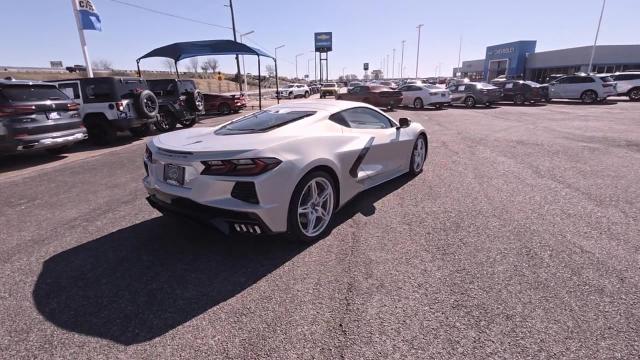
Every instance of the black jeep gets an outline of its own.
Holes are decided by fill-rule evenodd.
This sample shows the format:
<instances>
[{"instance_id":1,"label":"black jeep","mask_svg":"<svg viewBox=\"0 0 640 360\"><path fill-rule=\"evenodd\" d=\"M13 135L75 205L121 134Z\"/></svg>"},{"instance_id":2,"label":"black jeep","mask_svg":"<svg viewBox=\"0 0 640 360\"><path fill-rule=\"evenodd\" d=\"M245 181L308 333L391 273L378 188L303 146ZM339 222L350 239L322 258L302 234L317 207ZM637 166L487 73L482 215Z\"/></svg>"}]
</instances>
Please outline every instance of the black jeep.
<instances>
[{"instance_id":1,"label":"black jeep","mask_svg":"<svg viewBox=\"0 0 640 360\"><path fill-rule=\"evenodd\" d=\"M186 128L194 126L198 120L198 116L204 113L204 99L202 94L197 88L194 80L166 79L160 79L156 80L147 80L150 90L157 96L159 103L158 119L153 123L158 131L164 132L174 130L177 124Z\"/></svg>"}]
</instances>

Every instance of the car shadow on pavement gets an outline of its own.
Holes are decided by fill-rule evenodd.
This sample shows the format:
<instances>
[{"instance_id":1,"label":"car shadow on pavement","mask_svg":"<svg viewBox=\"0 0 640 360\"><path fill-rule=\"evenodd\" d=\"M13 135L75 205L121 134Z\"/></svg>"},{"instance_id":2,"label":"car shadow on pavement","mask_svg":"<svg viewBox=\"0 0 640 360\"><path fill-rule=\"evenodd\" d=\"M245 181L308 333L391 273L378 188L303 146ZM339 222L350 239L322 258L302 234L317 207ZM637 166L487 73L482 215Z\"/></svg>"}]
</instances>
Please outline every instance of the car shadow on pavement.
<instances>
[{"instance_id":1,"label":"car shadow on pavement","mask_svg":"<svg viewBox=\"0 0 640 360\"><path fill-rule=\"evenodd\" d=\"M45 261L32 293L36 308L48 321L65 330L110 340L123 345L135 344L151 340L172 330L242 292L300 253L305 247L278 239L264 238L243 238L227 237L211 229L169 217L156 217L106 235L55 255Z\"/></svg>"},{"instance_id":2,"label":"car shadow on pavement","mask_svg":"<svg viewBox=\"0 0 640 360\"><path fill-rule=\"evenodd\" d=\"M286 241L279 237L242 237L226 236L214 230L177 218L160 216L116 231L57 254L45 261L32 293L35 307L43 317L58 327L68 331L110 340L123 345L133 345L157 338L239 294L305 250L306 246ZM405 175L359 194L337 213L334 224L338 226L359 213L369 217L375 213L375 203L411 181L412 177Z\"/></svg>"},{"instance_id":3,"label":"car shadow on pavement","mask_svg":"<svg viewBox=\"0 0 640 360\"><path fill-rule=\"evenodd\" d=\"M619 102L616 100L608 100L605 102L595 102L590 104L584 103L579 100L552 100L547 103L550 104L555 105L578 106L606 106L615 105Z\"/></svg>"}]
</instances>

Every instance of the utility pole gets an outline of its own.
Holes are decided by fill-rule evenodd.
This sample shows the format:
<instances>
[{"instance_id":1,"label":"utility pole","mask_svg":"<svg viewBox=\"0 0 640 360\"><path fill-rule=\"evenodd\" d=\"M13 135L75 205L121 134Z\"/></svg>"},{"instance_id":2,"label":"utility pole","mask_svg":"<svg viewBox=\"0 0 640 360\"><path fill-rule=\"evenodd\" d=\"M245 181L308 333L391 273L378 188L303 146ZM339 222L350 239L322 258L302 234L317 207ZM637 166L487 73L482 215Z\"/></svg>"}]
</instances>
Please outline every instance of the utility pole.
<instances>
[{"instance_id":1,"label":"utility pole","mask_svg":"<svg viewBox=\"0 0 640 360\"><path fill-rule=\"evenodd\" d=\"M592 48L591 56L589 62L588 73L592 73L592 67L595 54L596 47L600 29L603 15L606 3L606 0L603 0L603 2L600 15L596 33L593 47Z\"/></svg>"},{"instance_id":2,"label":"utility pole","mask_svg":"<svg viewBox=\"0 0 640 360\"><path fill-rule=\"evenodd\" d=\"M342 75L344 81L345 71L346 67L343 67L342 70Z\"/></svg>"},{"instance_id":3,"label":"utility pole","mask_svg":"<svg viewBox=\"0 0 640 360\"><path fill-rule=\"evenodd\" d=\"M234 41L237 41L236 32L235 20L233 6L232 0L229 0L229 3L228 7L230 8L232 23L232 29L233 33ZM236 79L238 82L239 87L241 92L243 91L242 87L242 83L239 81L240 69L240 64L239 55L237 54L236 53L235 57L237 68L237 72Z\"/></svg>"},{"instance_id":4,"label":"utility pole","mask_svg":"<svg viewBox=\"0 0 640 360\"><path fill-rule=\"evenodd\" d=\"M459 54L458 59L457 72L460 73L460 77L462 73L462 72L460 68L461 64L461 56L462 42L463 38L461 34L459 44ZM454 74L456 78L458 77L458 73Z\"/></svg>"},{"instance_id":5,"label":"utility pole","mask_svg":"<svg viewBox=\"0 0 640 360\"><path fill-rule=\"evenodd\" d=\"M279 103L280 95L278 80L277 63L277 50L285 46L284 44L277 47L276 46L274 50L275 64L275 69L276 75L275 73L276 79L276 98L278 103Z\"/></svg>"},{"instance_id":6,"label":"utility pole","mask_svg":"<svg viewBox=\"0 0 640 360\"><path fill-rule=\"evenodd\" d=\"M244 55L242 55L242 69L244 81L244 85L245 91L248 91L247 79L245 67ZM251 34L255 32L253 30L246 33L240 34L240 42L243 43L243 37Z\"/></svg>"},{"instance_id":7,"label":"utility pole","mask_svg":"<svg viewBox=\"0 0 640 360\"><path fill-rule=\"evenodd\" d=\"M419 24L417 27L418 31L418 35L417 52L416 68L415 77L417 80L418 76L419 60L420 42L421 28L425 25L423 24Z\"/></svg>"},{"instance_id":8,"label":"utility pole","mask_svg":"<svg viewBox=\"0 0 640 360\"><path fill-rule=\"evenodd\" d=\"M403 63L404 51L404 47L406 40L402 40L401 45L401 56L400 73L400 78L402 81L403 77L403 69L404 71Z\"/></svg>"},{"instance_id":9,"label":"utility pole","mask_svg":"<svg viewBox=\"0 0 640 360\"><path fill-rule=\"evenodd\" d=\"M392 78L395 78L395 54L396 50L394 47L393 51L392 64Z\"/></svg>"},{"instance_id":10,"label":"utility pole","mask_svg":"<svg viewBox=\"0 0 640 360\"><path fill-rule=\"evenodd\" d=\"M310 75L310 61L313 59L308 59L307 64L307 81L309 81Z\"/></svg>"},{"instance_id":11,"label":"utility pole","mask_svg":"<svg viewBox=\"0 0 640 360\"><path fill-rule=\"evenodd\" d=\"M386 77L389 78L390 78L389 75L389 54L387 54L386 57Z\"/></svg>"}]
</instances>

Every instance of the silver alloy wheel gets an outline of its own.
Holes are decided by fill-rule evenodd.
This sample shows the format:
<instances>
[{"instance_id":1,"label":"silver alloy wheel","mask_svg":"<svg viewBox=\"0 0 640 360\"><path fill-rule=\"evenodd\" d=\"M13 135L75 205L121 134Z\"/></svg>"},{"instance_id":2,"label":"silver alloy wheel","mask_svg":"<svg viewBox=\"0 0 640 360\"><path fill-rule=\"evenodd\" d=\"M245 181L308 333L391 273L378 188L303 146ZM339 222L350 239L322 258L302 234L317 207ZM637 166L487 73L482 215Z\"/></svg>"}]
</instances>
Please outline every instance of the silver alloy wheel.
<instances>
[{"instance_id":1,"label":"silver alloy wheel","mask_svg":"<svg viewBox=\"0 0 640 360\"><path fill-rule=\"evenodd\" d=\"M596 95L594 91L589 90L582 94L582 101L586 103L592 103L596 101L597 99L597 93Z\"/></svg>"},{"instance_id":2,"label":"silver alloy wheel","mask_svg":"<svg viewBox=\"0 0 640 360\"><path fill-rule=\"evenodd\" d=\"M421 135L417 140L412 154L413 158L413 169L416 173L420 171L423 167L426 154L426 147L424 138Z\"/></svg>"},{"instance_id":3,"label":"silver alloy wheel","mask_svg":"<svg viewBox=\"0 0 640 360\"><path fill-rule=\"evenodd\" d=\"M299 228L306 235L310 237L316 236L324 231L331 219L334 207L334 192L331 184L326 178L318 177L313 179L307 184L302 192L298 205L297 215Z\"/></svg>"},{"instance_id":4,"label":"silver alloy wheel","mask_svg":"<svg viewBox=\"0 0 640 360\"><path fill-rule=\"evenodd\" d=\"M414 108L421 109L425 106L424 105L423 102L421 98L416 98L414 101Z\"/></svg>"}]
</instances>

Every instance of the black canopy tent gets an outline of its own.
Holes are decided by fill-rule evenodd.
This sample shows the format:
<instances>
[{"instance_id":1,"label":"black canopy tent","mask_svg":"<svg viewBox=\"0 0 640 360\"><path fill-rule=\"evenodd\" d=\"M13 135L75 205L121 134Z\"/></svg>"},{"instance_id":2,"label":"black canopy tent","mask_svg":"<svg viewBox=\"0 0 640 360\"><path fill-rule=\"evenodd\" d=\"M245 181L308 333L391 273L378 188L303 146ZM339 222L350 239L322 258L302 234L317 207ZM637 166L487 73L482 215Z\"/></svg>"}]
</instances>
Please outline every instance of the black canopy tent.
<instances>
[{"instance_id":1,"label":"black canopy tent","mask_svg":"<svg viewBox=\"0 0 640 360\"><path fill-rule=\"evenodd\" d=\"M257 56L258 62L258 79L259 85L258 89L259 101L259 107L261 110L261 70L260 57L266 57L274 60L276 81L276 91L279 89L278 82L277 61L274 57L259 49L254 48L242 43L231 40L205 40L201 41L179 42L154 49L136 60L138 72L141 77L140 62L143 58L162 57L173 59L176 67L176 72L179 79L179 74L177 66L178 61L188 58L201 56L218 55L253 55ZM279 96L276 97L279 104Z\"/></svg>"}]
</instances>

